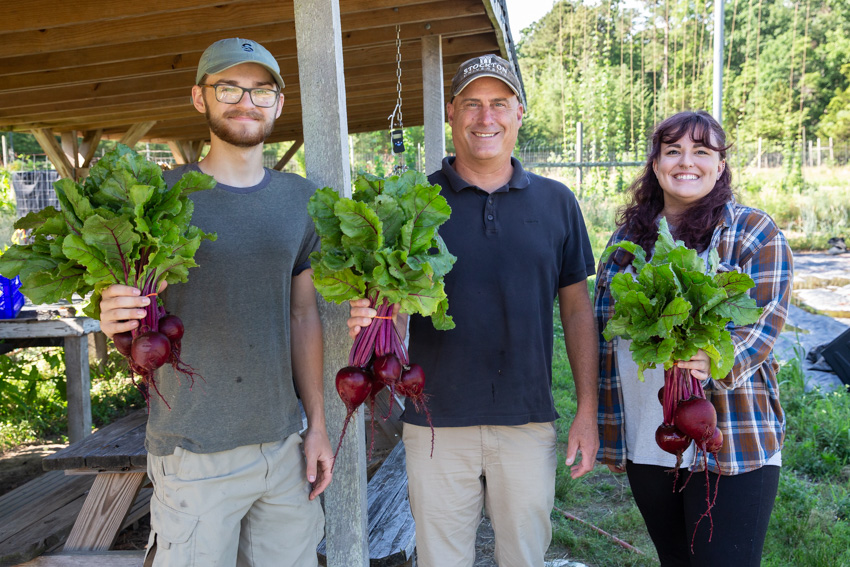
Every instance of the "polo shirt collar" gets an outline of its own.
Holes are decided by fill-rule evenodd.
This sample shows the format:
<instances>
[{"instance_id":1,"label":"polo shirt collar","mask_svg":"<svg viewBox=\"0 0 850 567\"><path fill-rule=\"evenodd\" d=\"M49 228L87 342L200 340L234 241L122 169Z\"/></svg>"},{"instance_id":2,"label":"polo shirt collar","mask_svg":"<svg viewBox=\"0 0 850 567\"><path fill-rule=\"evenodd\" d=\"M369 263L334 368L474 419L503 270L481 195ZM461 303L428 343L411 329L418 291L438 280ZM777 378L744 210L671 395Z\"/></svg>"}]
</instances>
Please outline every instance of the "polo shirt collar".
<instances>
[{"instance_id":1,"label":"polo shirt collar","mask_svg":"<svg viewBox=\"0 0 850 567\"><path fill-rule=\"evenodd\" d=\"M528 174L523 168L521 162L511 155L511 164L513 168L513 172L511 178L506 185L495 191L506 191L510 189L526 189L530 184L530 180ZM454 155L443 158L441 172L446 176L453 191L457 192L470 187L477 187L464 180L455 170L452 165L456 158Z\"/></svg>"}]
</instances>

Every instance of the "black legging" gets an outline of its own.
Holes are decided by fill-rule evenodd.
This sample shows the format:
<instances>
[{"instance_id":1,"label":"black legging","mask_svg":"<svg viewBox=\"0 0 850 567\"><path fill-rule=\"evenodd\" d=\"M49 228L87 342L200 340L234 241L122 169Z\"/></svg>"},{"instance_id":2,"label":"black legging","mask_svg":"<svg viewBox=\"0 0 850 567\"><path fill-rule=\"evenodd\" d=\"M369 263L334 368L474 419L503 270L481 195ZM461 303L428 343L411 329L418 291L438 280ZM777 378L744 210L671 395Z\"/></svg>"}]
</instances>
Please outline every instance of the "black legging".
<instances>
[{"instance_id":1,"label":"black legging","mask_svg":"<svg viewBox=\"0 0 850 567\"><path fill-rule=\"evenodd\" d=\"M691 553L691 542L697 520L706 509L706 471L695 473L683 491L673 491L673 474L665 467L635 464L628 460L627 465L628 479L637 505L643 517L660 559L662 567L693 567L712 566L759 567L764 541L778 487L780 466L764 466L751 472L733 476L721 476L715 505L712 510L713 532L709 543L710 522L707 516L700 522ZM685 482L690 472L683 468L679 473L678 489ZM714 494L718 475L709 472L712 498Z\"/></svg>"}]
</instances>

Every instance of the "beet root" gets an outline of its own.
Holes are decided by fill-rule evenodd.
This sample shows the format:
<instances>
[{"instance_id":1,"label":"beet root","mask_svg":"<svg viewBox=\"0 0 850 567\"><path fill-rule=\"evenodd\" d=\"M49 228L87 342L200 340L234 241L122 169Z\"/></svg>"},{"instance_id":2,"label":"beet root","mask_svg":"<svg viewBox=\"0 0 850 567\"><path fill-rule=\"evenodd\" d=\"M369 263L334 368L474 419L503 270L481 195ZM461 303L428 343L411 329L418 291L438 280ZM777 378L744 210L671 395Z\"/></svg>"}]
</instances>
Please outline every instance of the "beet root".
<instances>
[{"instance_id":1,"label":"beet root","mask_svg":"<svg viewBox=\"0 0 850 567\"><path fill-rule=\"evenodd\" d=\"M170 343L167 337L161 333L154 331L149 331L139 335L132 341L131 350L131 357L135 365L143 371L152 372L166 363L171 355L171 348Z\"/></svg>"},{"instance_id":2,"label":"beet root","mask_svg":"<svg viewBox=\"0 0 850 567\"><path fill-rule=\"evenodd\" d=\"M346 416L334 456L334 462L341 447L344 436L351 418L357 410L370 396L375 380L372 374L365 369L354 366L347 366L338 371L335 382L336 389L347 410Z\"/></svg>"},{"instance_id":3,"label":"beet root","mask_svg":"<svg viewBox=\"0 0 850 567\"><path fill-rule=\"evenodd\" d=\"M699 446L706 441L711 438L716 427L717 419L716 411L712 403L704 398L693 397L687 400L681 401L676 408L674 416L674 423L679 430L696 441Z\"/></svg>"},{"instance_id":4,"label":"beet root","mask_svg":"<svg viewBox=\"0 0 850 567\"><path fill-rule=\"evenodd\" d=\"M115 334L112 338L116 350L125 357L131 357L131 348L133 340L132 332L127 331L125 332Z\"/></svg>"}]
</instances>

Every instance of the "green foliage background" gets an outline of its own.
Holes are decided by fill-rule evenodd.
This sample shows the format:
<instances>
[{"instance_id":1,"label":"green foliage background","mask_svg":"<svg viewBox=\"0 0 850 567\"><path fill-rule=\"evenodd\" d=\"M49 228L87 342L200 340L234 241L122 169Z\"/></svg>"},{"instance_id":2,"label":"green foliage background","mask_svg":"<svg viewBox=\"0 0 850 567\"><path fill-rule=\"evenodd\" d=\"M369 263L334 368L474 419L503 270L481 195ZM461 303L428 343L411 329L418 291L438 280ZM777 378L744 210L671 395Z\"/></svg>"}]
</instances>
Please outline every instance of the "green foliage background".
<instances>
[{"instance_id":1,"label":"green foliage background","mask_svg":"<svg viewBox=\"0 0 850 567\"><path fill-rule=\"evenodd\" d=\"M599 0L560 0L548 14L522 32L518 52L528 99L528 115L520 132L520 145L561 143L566 150L575 140L575 122L583 121L585 137L600 155L633 156L642 152L648 130L661 119L682 109L710 109L712 96L713 0ZM800 138L804 133L845 140L850 138L850 4L845 0L725 0L724 126L738 142L764 139L788 142Z\"/></svg>"}]
</instances>

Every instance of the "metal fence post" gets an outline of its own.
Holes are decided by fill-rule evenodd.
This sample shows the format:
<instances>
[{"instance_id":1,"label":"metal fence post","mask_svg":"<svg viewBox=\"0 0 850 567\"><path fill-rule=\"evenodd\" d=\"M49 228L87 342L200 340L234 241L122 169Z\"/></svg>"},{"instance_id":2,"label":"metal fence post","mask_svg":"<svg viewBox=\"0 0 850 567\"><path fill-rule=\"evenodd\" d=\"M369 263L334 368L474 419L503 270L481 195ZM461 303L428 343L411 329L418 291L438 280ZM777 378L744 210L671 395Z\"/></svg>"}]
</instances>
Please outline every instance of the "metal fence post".
<instances>
[{"instance_id":1,"label":"metal fence post","mask_svg":"<svg viewBox=\"0 0 850 567\"><path fill-rule=\"evenodd\" d=\"M581 121L576 122L576 160L579 164L583 162L583 126ZM577 169L577 176L576 189L577 193L580 193L583 179L583 171L581 165Z\"/></svg>"}]
</instances>

